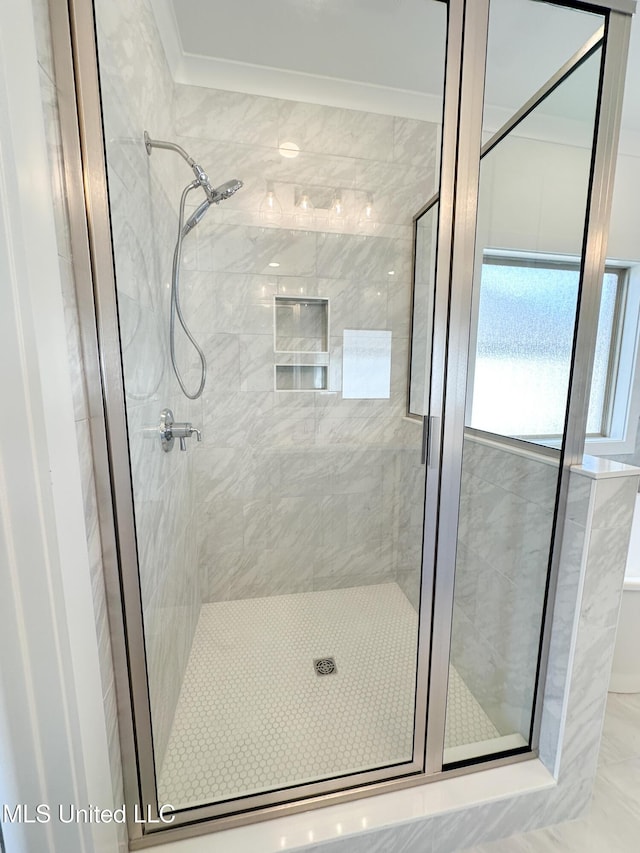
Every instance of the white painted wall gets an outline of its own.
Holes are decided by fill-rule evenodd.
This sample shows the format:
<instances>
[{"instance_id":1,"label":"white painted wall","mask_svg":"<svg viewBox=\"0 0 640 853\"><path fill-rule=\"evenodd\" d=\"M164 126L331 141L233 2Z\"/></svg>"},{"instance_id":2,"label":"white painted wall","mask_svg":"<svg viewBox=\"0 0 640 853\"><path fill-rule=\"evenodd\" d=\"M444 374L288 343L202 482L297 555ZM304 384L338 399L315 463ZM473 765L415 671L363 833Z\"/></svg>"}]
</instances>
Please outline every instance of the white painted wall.
<instances>
[{"instance_id":1,"label":"white painted wall","mask_svg":"<svg viewBox=\"0 0 640 853\"><path fill-rule=\"evenodd\" d=\"M2 365L3 413L0 424L0 802L79 806L112 801L92 601L67 347L39 82L32 5L22 0L5 0L0 6L0 320L0 361ZM3 825L4 841L10 853L114 851L117 846L114 824L62 824L53 820L49 823Z\"/></svg>"},{"instance_id":2,"label":"white painted wall","mask_svg":"<svg viewBox=\"0 0 640 853\"><path fill-rule=\"evenodd\" d=\"M580 256L584 222L575 213L579 210L584 211L586 185L584 176L588 175L590 153L587 148L523 137L515 137L504 142L484 159L482 170L482 188L492 197L484 239L486 247L515 251ZM618 157L609 242L608 258L640 263L640 221L637 215L637 200L640 195L640 157L624 153Z\"/></svg>"}]
</instances>

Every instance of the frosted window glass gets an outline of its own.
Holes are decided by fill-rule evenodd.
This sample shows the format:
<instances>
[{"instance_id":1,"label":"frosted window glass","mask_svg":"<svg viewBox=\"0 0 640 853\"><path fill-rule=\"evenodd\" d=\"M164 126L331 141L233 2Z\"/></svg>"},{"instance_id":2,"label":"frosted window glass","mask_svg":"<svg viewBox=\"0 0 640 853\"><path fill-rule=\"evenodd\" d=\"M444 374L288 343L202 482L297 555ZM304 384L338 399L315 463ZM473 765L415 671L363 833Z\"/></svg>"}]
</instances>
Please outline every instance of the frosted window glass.
<instances>
[{"instance_id":1,"label":"frosted window glass","mask_svg":"<svg viewBox=\"0 0 640 853\"><path fill-rule=\"evenodd\" d=\"M579 280L579 269L485 263L482 268L471 422L471 426L485 431L514 436L555 436L563 434ZM606 274L596 351L596 364L588 427L589 432L600 432L606 389L610 347L612 342L617 283L616 274Z\"/></svg>"}]
</instances>

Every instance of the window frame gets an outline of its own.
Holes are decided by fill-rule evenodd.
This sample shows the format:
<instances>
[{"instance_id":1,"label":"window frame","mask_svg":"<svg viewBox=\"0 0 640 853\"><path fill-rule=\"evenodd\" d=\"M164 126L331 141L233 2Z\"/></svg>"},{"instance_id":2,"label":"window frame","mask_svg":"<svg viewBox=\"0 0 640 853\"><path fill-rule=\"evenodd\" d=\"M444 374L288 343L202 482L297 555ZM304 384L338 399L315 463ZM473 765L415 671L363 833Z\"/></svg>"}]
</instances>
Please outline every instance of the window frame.
<instances>
[{"instance_id":1,"label":"window frame","mask_svg":"<svg viewBox=\"0 0 640 853\"><path fill-rule=\"evenodd\" d=\"M606 261L605 272L616 276L617 282L612 335L609 357L600 433L587 433L585 452L594 455L624 455L634 453L640 415L640 389L634 381L640 359L640 265L636 262L612 260ZM536 266L548 269L580 270L579 259L574 256L556 256L488 249L481 254L479 274L484 264L530 267ZM469 355L469 391L467 395L467 423L471 423L471 412L473 401L473 378L475 371L480 295L478 287L478 297L474 300ZM538 435L517 435L520 440L560 448L561 439L559 435Z\"/></svg>"}]
</instances>

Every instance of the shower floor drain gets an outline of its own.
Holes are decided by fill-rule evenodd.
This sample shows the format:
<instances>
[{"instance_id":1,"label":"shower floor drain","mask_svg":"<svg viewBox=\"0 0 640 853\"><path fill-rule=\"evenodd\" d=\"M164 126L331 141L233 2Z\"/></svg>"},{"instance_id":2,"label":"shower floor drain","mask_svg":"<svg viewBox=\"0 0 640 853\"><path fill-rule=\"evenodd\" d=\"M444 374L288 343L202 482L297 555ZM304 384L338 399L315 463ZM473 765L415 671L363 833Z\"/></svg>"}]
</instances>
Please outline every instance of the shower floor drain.
<instances>
[{"instance_id":1,"label":"shower floor drain","mask_svg":"<svg viewBox=\"0 0 640 853\"><path fill-rule=\"evenodd\" d=\"M314 659L314 666L317 676L323 676L333 674L337 671L335 660L330 657Z\"/></svg>"}]
</instances>

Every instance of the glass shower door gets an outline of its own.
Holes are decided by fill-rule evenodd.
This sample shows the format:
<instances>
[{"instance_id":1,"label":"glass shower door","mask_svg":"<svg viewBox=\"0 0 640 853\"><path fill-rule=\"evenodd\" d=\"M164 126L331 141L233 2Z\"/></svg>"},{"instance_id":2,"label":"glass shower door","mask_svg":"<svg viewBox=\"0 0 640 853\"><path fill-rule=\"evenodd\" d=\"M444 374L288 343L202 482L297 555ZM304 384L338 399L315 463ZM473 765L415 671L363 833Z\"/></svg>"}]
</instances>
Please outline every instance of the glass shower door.
<instances>
[{"instance_id":1,"label":"glass shower door","mask_svg":"<svg viewBox=\"0 0 640 853\"><path fill-rule=\"evenodd\" d=\"M339 91L361 93L347 109L325 88L297 100L256 94L251 83L234 91L174 81L153 10L96 0L95 15L136 549L147 685L138 689L139 715L150 714L153 762L144 761L143 795L158 808L167 805L186 822L194 811L217 817L242 808L258 808L423 771L429 614L420 610L425 482L422 425L405 418L411 281L411 216L420 203L439 189L448 3L426 0L398 9L395 3L307 9L292 18L288 2L274 3L261 25L274 31L244 58L257 67L279 67L289 44L307 44L306 56L286 55L308 84L312 68L326 62L326 34L331 32L340 68L331 67ZM240 26L244 2L211 5L215 32ZM404 110L424 118L395 115L382 75L400 91L419 88ZM397 60L384 68L375 60L390 47L389 32L396 32ZM348 33L359 31L363 62L354 65ZM188 15L181 19L185 39L196 35ZM435 258L437 223L431 225L429 257ZM121 38L124 22L139 51Z\"/></svg>"}]
</instances>

